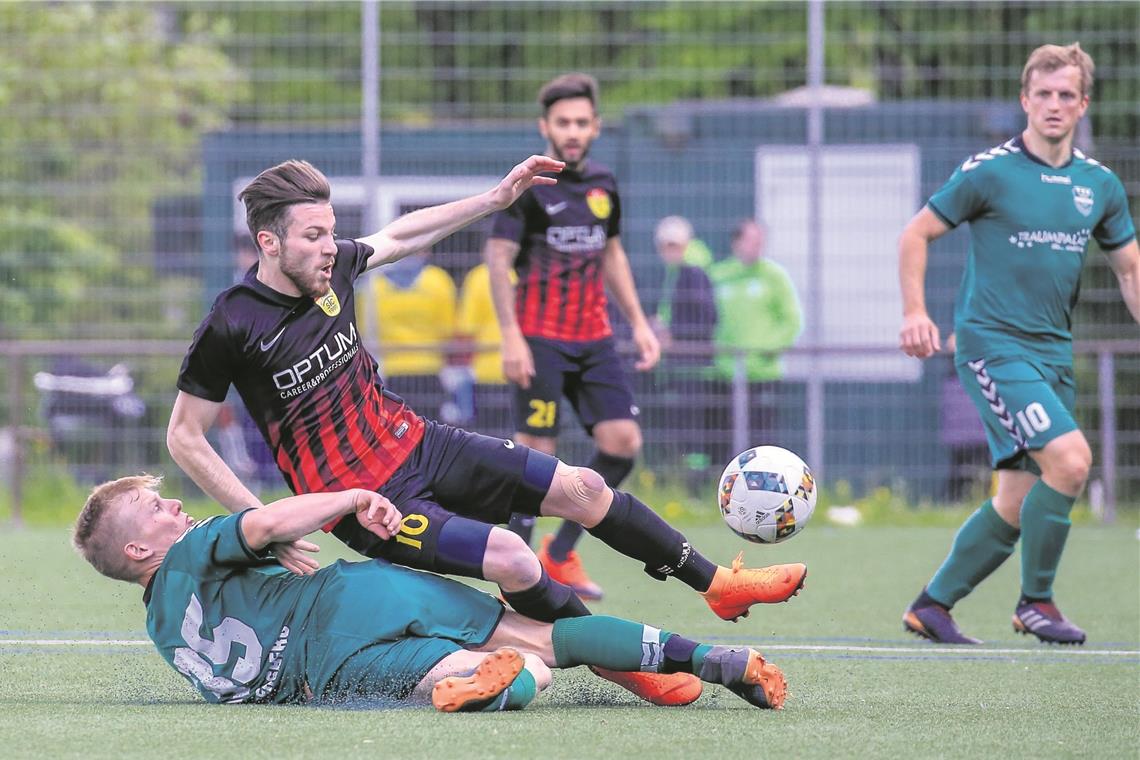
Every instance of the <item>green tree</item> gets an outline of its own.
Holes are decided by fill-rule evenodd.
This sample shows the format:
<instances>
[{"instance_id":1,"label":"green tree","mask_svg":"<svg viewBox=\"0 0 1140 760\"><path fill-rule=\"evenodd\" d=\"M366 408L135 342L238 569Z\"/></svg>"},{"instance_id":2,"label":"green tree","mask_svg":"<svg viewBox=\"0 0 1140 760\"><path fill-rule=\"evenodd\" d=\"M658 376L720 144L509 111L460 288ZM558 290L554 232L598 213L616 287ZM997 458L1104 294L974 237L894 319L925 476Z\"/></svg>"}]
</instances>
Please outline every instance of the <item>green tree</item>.
<instances>
[{"instance_id":1,"label":"green tree","mask_svg":"<svg viewBox=\"0 0 1140 760\"><path fill-rule=\"evenodd\" d=\"M60 334L101 320L114 322L123 311L116 298L90 298L92 312L83 316L71 308L84 288L91 294L106 278L107 268L120 267L115 284L147 291L151 241L151 210L154 199L174 191L183 193L199 176L197 149L202 133L225 126L229 108L247 94L246 76L229 61L219 45L230 33L227 22L199 10L176 18L158 5L134 3L0 3L0 28L5 30L5 44L0 47L0 202L0 253L5 275L5 332L41 332L29 308L44 309Z\"/></svg>"}]
</instances>

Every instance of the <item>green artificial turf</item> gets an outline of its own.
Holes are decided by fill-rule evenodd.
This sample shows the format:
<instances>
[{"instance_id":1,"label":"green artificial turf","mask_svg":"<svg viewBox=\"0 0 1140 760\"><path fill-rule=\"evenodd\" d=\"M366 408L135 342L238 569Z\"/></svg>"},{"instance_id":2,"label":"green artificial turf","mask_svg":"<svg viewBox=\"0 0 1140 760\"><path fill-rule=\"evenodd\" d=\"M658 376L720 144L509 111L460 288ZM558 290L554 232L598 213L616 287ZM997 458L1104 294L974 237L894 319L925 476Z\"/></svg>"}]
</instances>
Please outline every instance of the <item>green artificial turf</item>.
<instances>
[{"instance_id":1,"label":"green artificial turf","mask_svg":"<svg viewBox=\"0 0 1140 760\"><path fill-rule=\"evenodd\" d=\"M149 646L103 641L145 639L140 588L99 578L68 548L66 530L41 528L6 533L0 568L0 757L43 757L582 758L814 758L1135 757L1140 741L1140 546L1133 528L1075 527L1057 583L1057 601L1066 614L1090 633L1085 648L1048 647L1012 633L1009 618L1018 590L1018 555L954 610L963 631L987 640L982 648L937 647L902 634L900 613L940 562L954 532L945 528L832 528L821 523L777 548L745 545L719 525L685 527L694 546L723 564L742 548L749 565L802 560L810 565L806 590L788 604L758 609L736 625L718 620L683 583L652 581L635 564L587 537L581 548L588 568L607 591L606 599L591 606L597 612L634 618L708 642L753 644L784 669L791 690L785 711L758 711L718 686L709 686L697 704L673 709L648 706L583 669L555 673L555 684L523 713L442 715L427 709L365 709L207 705ZM322 561L348 555L338 544L325 538ZM77 639L87 644L44 645L49 639Z\"/></svg>"}]
</instances>

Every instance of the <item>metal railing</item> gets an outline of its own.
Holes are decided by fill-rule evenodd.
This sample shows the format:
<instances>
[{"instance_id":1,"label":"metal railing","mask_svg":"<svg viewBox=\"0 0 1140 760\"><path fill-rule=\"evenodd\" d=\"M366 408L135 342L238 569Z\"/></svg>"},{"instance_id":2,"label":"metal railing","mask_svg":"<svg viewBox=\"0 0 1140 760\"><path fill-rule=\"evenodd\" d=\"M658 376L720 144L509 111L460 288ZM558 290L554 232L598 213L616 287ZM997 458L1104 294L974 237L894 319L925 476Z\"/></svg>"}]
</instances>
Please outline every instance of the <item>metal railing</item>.
<instances>
[{"instance_id":1,"label":"metal railing","mask_svg":"<svg viewBox=\"0 0 1140 760\"><path fill-rule=\"evenodd\" d=\"M708 367L714 352L709 345L676 343L657 372L634 377L646 440L643 460L668 472L679 470L681 460L697 451L710 471L716 470L733 454L759 442L774 442L809 454L804 457L823 478L852 480L859 486L902 484L916 500L938 501L943 493L940 483L953 476L945 457L949 444L940 443L938 386L949 373L949 356L930 359L915 379L898 382L834 378L810 371L803 377L762 385L747 382L740 356L732 380L712 377ZM6 407L0 423L8 443L0 460L12 522L21 524L31 463L30 449L50 452L51 433L43 412L44 392L36 389L31 378L51 361L63 357L140 367L156 362L143 387L135 387L151 409L150 422L118 434L139 439L114 464L136 472L139 468L173 467L165 453L165 425L173 398L177 367L187 347L186 341L158 340L29 341L0 341ZM1140 488L1140 434L1127 423L1140 417L1140 384L1127 379L1140 376L1140 348L1134 340L1078 341L1074 350L1083 380L1079 385L1078 414L1096 454L1089 499L1105 521L1114 521L1121 493L1134 495ZM508 387L480 388L484 413L460 423L484 433L508 436L513 432ZM896 347L821 346L791 349L783 355L789 361L819 362L845 357L879 361L896 360ZM437 417L442 389L430 378L390 377L388 382L426 416ZM587 441L566 421L562 429L571 440L563 456L576 458ZM113 445L114 431L90 430L90 450L101 453ZM758 423L758 407L775 408L769 423ZM54 451L47 458L65 466L81 465ZM689 359L681 373L671 369L678 358ZM403 347L401 351L433 347Z\"/></svg>"}]
</instances>

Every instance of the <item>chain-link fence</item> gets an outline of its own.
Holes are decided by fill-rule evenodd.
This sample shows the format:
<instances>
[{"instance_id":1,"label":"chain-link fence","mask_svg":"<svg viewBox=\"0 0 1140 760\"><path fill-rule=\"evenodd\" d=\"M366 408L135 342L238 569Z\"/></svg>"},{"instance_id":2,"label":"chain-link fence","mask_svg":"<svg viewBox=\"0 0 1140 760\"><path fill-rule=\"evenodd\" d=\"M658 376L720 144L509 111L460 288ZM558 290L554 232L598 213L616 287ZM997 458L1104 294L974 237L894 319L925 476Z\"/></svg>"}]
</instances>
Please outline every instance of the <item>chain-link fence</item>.
<instances>
[{"instance_id":1,"label":"chain-link fence","mask_svg":"<svg viewBox=\"0 0 1140 760\"><path fill-rule=\"evenodd\" d=\"M163 431L182 349L214 296L241 272L243 223L233 197L243 181L284 157L307 157L332 176L340 234L361 234L409 209L483 189L518 159L545 147L535 128L537 88L556 74L582 69L600 80L604 129L592 155L616 170L622 197L622 235L647 312L656 315L666 278L654 245L655 226L665 215L684 215L694 226L691 259L703 265L729 258L731 229L743 218L767 223L766 255L788 272L801 311L801 329L779 380L718 373L709 347L688 348L706 366L700 373L675 373L680 346L656 374L638 379L649 466L706 484L731 447L763 437L807 453L829 481L897 487L911 499L956 500L979 481L977 431L953 424L968 415L944 358L921 364L892 351L900 321L895 244L901 225L964 157L1017 135L1025 121L1016 99L1023 60L1039 43L1080 41L1098 63L1092 105L1076 142L1122 177L1135 215L1140 189L1140 6L1130 2L1041 3L909 2L386 2L248 2L0 3L0 253L0 336L11 348L2 373L0 461L29 477L90 479L125 470L175 469L164 454ZM1140 498L1140 340L1103 255L1090 255L1075 316L1081 420L1095 449L1098 489L1131 504ZM929 309L946 334L965 255L965 235L956 232L934 246L927 278ZM431 257L459 289L480 255L487 227L478 225L440 244ZM70 387L50 378L88 378L103 390L137 396L86 419L58 399ZM424 413L437 414L454 384L394 378L414 398L424 385ZM27 345L27 341L136 340L141 349L76 355L71 344ZM491 432L510 432L501 388L484 394L499 416L469 420ZM367 292L361 322L367 343L379 342ZM586 456L582 437L569 435L567 458Z\"/></svg>"}]
</instances>

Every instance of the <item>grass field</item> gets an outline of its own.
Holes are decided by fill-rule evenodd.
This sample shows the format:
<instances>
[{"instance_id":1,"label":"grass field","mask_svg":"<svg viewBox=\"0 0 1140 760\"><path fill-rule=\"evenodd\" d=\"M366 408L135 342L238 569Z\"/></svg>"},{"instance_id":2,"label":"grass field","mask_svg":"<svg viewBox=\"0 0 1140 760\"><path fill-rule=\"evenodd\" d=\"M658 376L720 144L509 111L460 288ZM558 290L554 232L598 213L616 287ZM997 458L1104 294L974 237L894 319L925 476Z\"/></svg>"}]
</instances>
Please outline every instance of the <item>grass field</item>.
<instances>
[{"instance_id":1,"label":"grass field","mask_svg":"<svg viewBox=\"0 0 1140 760\"><path fill-rule=\"evenodd\" d=\"M743 547L751 564L803 559L811 568L806 591L787 605L763 608L736 625L720 621L679 582L656 583L632 563L588 538L581 551L609 595L594 611L636 618L709 642L754 644L784 669L791 689L786 709L778 713L755 710L720 687L710 686L694 706L670 709L647 706L581 668L556 674L555 685L522 714L444 715L425 709L377 710L205 705L145 642L141 589L100 578L69 550L63 529L36 528L6 534L0 561L0 757L273 757L564 758L597 757L675 758L990 757L1136 757L1140 742L1140 553L1134 528L1078 527L1071 536L1056 593L1063 610L1091 634L1085 648L1051 648L1014 635L1008 622L1018 585L1017 556L955 610L963 629L986 640L985 647L958 649L933 646L902 634L900 612L943 557L953 532L945 528L831 528L820 523L778 548L745 546L720 525L686 528L692 542L722 563ZM325 540L324 562L343 555L337 544Z\"/></svg>"}]
</instances>

